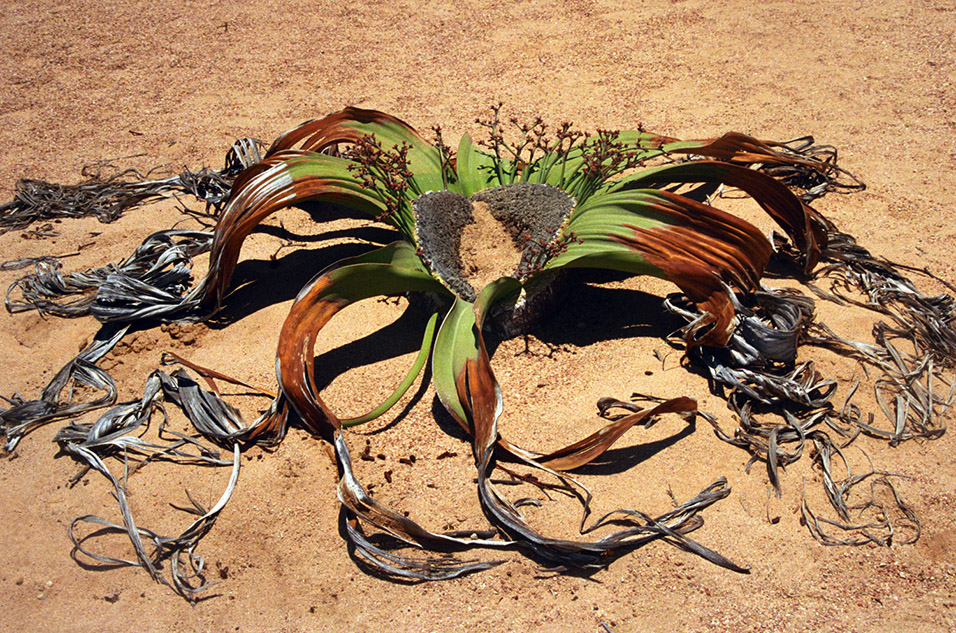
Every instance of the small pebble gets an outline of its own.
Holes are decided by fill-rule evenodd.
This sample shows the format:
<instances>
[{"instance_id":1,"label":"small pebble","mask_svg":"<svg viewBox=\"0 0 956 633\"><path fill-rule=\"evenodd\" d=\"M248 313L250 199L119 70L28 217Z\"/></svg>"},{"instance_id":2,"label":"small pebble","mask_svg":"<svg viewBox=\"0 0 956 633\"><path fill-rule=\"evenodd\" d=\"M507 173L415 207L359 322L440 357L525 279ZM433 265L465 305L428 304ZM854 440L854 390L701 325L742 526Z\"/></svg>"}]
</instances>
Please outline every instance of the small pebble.
<instances>
[{"instance_id":1,"label":"small pebble","mask_svg":"<svg viewBox=\"0 0 956 633\"><path fill-rule=\"evenodd\" d=\"M49 588L53 586L53 582L52 580L48 580L45 584L46 587Z\"/></svg>"},{"instance_id":2,"label":"small pebble","mask_svg":"<svg viewBox=\"0 0 956 633\"><path fill-rule=\"evenodd\" d=\"M38 601L39 600L43 600L45 598L45 594L44 593L39 593L37 596Z\"/></svg>"}]
</instances>

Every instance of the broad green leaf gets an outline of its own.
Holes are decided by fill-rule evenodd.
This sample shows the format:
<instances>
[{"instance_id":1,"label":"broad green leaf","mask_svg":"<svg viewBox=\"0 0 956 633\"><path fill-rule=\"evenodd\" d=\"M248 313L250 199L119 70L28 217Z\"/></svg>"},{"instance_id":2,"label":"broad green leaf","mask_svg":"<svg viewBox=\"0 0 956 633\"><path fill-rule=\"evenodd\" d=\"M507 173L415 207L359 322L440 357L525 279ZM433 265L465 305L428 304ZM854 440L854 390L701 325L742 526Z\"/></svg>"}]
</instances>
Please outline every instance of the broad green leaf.
<instances>
[{"instance_id":1,"label":"broad green leaf","mask_svg":"<svg viewBox=\"0 0 956 633\"><path fill-rule=\"evenodd\" d=\"M621 240L633 234L633 227L649 229L669 226L674 221L654 205L657 201L656 192L636 191L626 191L593 197L575 209L564 233L578 238L580 242L572 241L564 252L557 255L546 264L545 269L554 269L568 267L599 267L637 274L651 274L661 276L662 272L648 263L640 254Z\"/></svg>"},{"instance_id":2,"label":"broad green leaf","mask_svg":"<svg viewBox=\"0 0 956 633\"><path fill-rule=\"evenodd\" d=\"M675 184L698 183L719 183L738 188L752 197L787 234L806 258L805 267L809 270L817 263L819 256L819 243L826 238L821 231L813 222L809 210L787 187L773 178L755 170L724 162L698 160L648 169L627 177L614 184L612 191L621 191L652 186L660 188Z\"/></svg>"},{"instance_id":3,"label":"broad green leaf","mask_svg":"<svg viewBox=\"0 0 956 633\"><path fill-rule=\"evenodd\" d=\"M466 134L460 139L456 160L456 169L459 179L457 190L462 196L469 197L479 191L503 184L495 168L495 158L474 144L470 136Z\"/></svg>"},{"instance_id":4,"label":"broad green leaf","mask_svg":"<svg viewBox=\"0 0 956 633\"><path fill-rule=\"evenodd\" d=\"M476 302L472 303L458 297L443 322L435 342L432 365L433 379L438 396L445 407L467 432L473 433L475 403L469 400L478 394L468 392L466 369L469 365L479 364L482 355L487 356L481 336L481 328L485 317L492 306L509 294L517 293L520 289L518 280L508 277L502 277L488 285L479 292ZM500 410L500 391L494 406Z\"/></svg>"},{"instance_id":5,"label":"broad green leaf","mask_svg":"<svg viewBox=\"0 0 956 633\"><path fill-rule=\"evenodd\" d=\"M684 291L708 317L700 321L688 335L688 344L724 345L732 332L735 312L730 294L730 286L747 291L755 288L769 259L771 248L765 237L749 223L709 206L670 192L644 189L620 191L595 197L584 204L571 219L564 233L573 238L565 251L548 262L546 269L566 267L600 267L638 274L650 274L670 280Z\"/></svg>"},{"instance_id":6,"label":"broad green leaf","mask_svg":"<svg viewBox=\"0 0 956 633\"><path fill-rule=\"evenodd\" d=\"M362 136L373 135L386 151L405 142L409 147L409 167L415 178L418 195L443 188L439 151L408 124L390 115L378 111L349 107L321 119L307 121L279 137L268 150L267 156L300 145L302 149L320 151L338 143L353 143Z\"/></svg>"},{"instance_id":7,"label":"broad green leaf","mask_svg":"<svg viewBox=\"0 0 956 633\"><path fill-rule=\"evenodd\" d=\"M521 290L521 285L518 280L512 277L501 277L496 280L488 284L479 291L475 304L477 319L479 327L483 326L484 320L488 315L491 308L499 302L509 296L517 294Z\"/></svg>"},{"instance_id":8,"label":"broad green leaf","mask_svg":"<svg viewBox=\"0 0 956 633\"><path fill-rule=\"evenodd\" d=\"M415 197L431 191L437 191L445 188L441 171L441 159L439 151L410 127L396 119L372 123L350 122L345 125L362 133L373 135L386 151L405 143L409 145L408 159L409 169L414 176L414 184L418 189L415 193Z\"/></svg>"},{"instance_id":9,"label":"broad green leaf","mask_svg":"<svg viewBox=\"0 0 956 633\"><path fill-rule=\"evenodd\" d=\"M769 244L756 228L744 221L717 209L672 193L650 189L626 189L594 197L576 208L564 232L579 239L580 243L572 240L566 251L556 256L546 265L547 269L591 264L576 261L585 257L592 261L595 256L629 251L634 252L633 239L636 231L675 231L682 229L699 233L699 244L719 249L721 243L736 250L746 250L741 256L758 256L763 260ZM677 239L675 234L675 250L682 241ZM641 270L634 271L625 268L624 272L645 272ZM637 261L636 266L643 266L645 262ZM683 241L685 246L693 245Z\"/></svg>"},{"instance_id":10,"label":"broad green leaf","mask_svg":"<svg viewBox=\"0 0 956 633\"><path fill-rule=\"evenodd\" d=\"M464 372L466 360L478 358L478 344L476 338L474 304L457 296L451 308L443 320L434 344L432 364L433 380L437 394L444 407L467 432L472 433L469 422L469 413L466 409L466 405L459 396L456 380Z\"/></svg>"}]
</instances>

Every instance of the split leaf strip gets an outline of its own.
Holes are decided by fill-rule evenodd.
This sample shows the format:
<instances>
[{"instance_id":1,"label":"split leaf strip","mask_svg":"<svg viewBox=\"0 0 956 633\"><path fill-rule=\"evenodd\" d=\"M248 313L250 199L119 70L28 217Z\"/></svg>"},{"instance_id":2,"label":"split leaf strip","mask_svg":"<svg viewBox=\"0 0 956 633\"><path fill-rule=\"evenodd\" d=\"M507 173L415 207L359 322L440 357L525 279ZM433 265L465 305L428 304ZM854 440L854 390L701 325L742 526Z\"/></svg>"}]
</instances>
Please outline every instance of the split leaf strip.
<instances>
[{"instance_id":1,"label":"split leaf strip","mask_svg":"<svg viewBox=\"0 0 956 633\"><path fill-rule=\"evenodd\" d=\"M561 471L570 471L585 465L598 458L616 442L623 434L636 425L649 425L655 417L667 413L695 414L697 410L697 404L695 400L685 397L678 397L663 402L655 407L637 412L615 421L588 437L551 453L535 458L536 462L550 469Z\"/></svg>"},{"instance_id":2,"label":"split leaf strip","mask_svg":"<svg viewBox=\"0 0 956 633\"><path fill-rule=\"evenodd\" d=\"M92 343L61 369L45 388L37 400L25 401L17 395L7 400L12 406L0 412L0 430L6 438L5 450L12 451L23 436L35 429L57 419L75 416L81 413L110 405L115 402L117 395L116 385L109 373L94 365L118 343L127 331L129 327L104 326L97 333ZM84 402L74 402L73 397L74 386L89 387L102 395Z\"/></svg>"},{"instance_id":3,"label":"split leaf strip","mask_svg":"<svg viewBox=\"0 0 956 633\"><path fill-rule=\"evenodd\" d=\"M744 165L805 165L813 167L826 168L827 163L795 151L783 143L763 141L738 132L729 132L715 139L683 141L669 138L662 148L668 153L675 153L702 156Z\"/></svg>"},{"instance_id":4,"label":"split leaf strip","mask_svg":"<svg viewBox=\"0 0 956 633\"><path fill-rule=\"evenodd\" d=\"M61 262L55 258L36 261L34 273L18 278L8 289L6 296L6 309L13 313L36 309L42 314L72 318L91 314L102 322L129 322L149 318L167 318L184 315L198 303L190 299L189 284L192 273L192 258L209 250L214 235L203 231L169 230L152 234L128 257L122 261L85 272L61 273ZM16 300L11 296L15 290L19 290L22 299Z\"/></svg>"},{"instance_id":5,"label":"split leaf strip","mask_svg":"<svg viewBox=\"0 0 956 633\"><path fill-rule=\"evenodd\" d=\"M228 152L225 168L219 171L204 169L194 172L187 171L175 176L157 179L129 168L104 178L100 169L91 175L85 167L84 174L88 179L76 185L62 185L31 179L17 181L14 200L0 206L0 233L25 228L34 222L63 218L97 217L102 223L111 223L129 210L161 198L178 197L183 194L189 194L205 202L207 214L211 209L217 212L229 194L234 177L243 169L260 161L257 141L246 138L237 140Z\"/></svg>"},{"instance_id":6,"label":"split leaf strip","mask_svg":"<svg viewBox=\"0 0 956 633\"><path fill-rule=\"evenodd\" d=\"M108 565L142 567L157 581L172 588L187 600L192 600L215 583L194 584L194 578L202 581L203 559L193 551L199 542L213 527L219 514L228 502L236 486L240 469L240 449L238 443L234 443L231 475L225 490L215 505L208 511L197 505L193 513L201 516L176 537L163 536L149 529L137 527L128 503L124 483L111 473L103 461L93 450L78 444L67 444L67 450L99 472L112 483L123 521L121 525L93 515L86 515L75 518L70 525L69 536L74 546L74 556L81 554L95 561ZM123 559L95 553L85 547L85 542L92 537L105 535L109 533L126 533L135 549L136 560ZM75 531L81 523L89 523L105 527L85 537L79 537ZM167 558L170 564L170 581L164 577L160 565ZM155 549L153 555L147 552L143 539L150 542Z\"/></svg>"},{"instance_id":7,"label":"split leaf strip","mask_svg":"<svg viewBox=\"0 0 956 633\"><path fill-rule=\"evenodd\" d=\"M74 421L58 430L55 438L68 452L77 447L95 451L103 457L122 453L124 460L142 457L144 462L158 459L188 463L222 466L232 463L221 460L217 451L202 444L192 437L166 429L167 420L166 411L161 402L164 393L169 391L168 377L157 371L147 379L143 396L140 400L121 404L111 408L91 424ZM156 410L160 412L163 418L159 426L159 438L164 439L168 435L177 439L167 444L159 444L145 440L142 435Z\"/></svg>"},{"instance_id":8,"label":"split leaf strip","mask_svg":"<svg viewBox=\"0 0 956 633\"><path fill-rule=\"evenodd\" d=\"M478 547L495 549L513 546L510 541L486 538L494 533L475 533L466 538L451 534L442 534L429 531L411 519L390 509L372 498L354 476L350 455L342 431L335 429L333 441L341 474L338 490L339 500L350 514L348 535L353 545L363 558L382 569L406 577L427 580L438 580L454 578L463 574L495 566L504 561L463 561L455 557L440 558L430 557L409 557L396 555L371 544L361 525L363 521L411 546L430 550L451 551Z\"/></svg>"},{"instance_id":9,"label":"split leaf strip","mask_svg":"<svg viewBox=\"0 0 956 633\"><path fill-rule=\"evenodd\" d=\"M80 516L72 521L69 533L76 552L104 565L141 566L156 580L171 587L183 597L192 600L213 584L202 581L203 559L194 552L201 539L209 532L234 491L239 475L241 445L256 440L262 427L270 428L276 425L276 418L285 419L286 415L281 404L276 402L252 424L247 425L238 410L221 400L217 394L204 390L182 369L170 376L157 370L148 377L142 399L113 407L92 424L71 423L57 433L56 440L65 450L107 478L113 486L122 519L120 524L92 515ZM210 466L233 466L225 492L211 509L206 510L187 493L193 507L184 510L199 517L177 536L165 536L137 525L128 502L126 484L129 478L131 458L142 458L141 464L158 459ZM136 561L92 552L86 545L87 541L112 533L126 533L136 554ZM164 401L179 405L199 435L191 436L166 429ZM146 441L140 435L156 409L164 413L159 432L160 439L171 438L165 445ZM110 456L122 458L124 471L122 477L114 476L104 460ZM232 460L219 459L219 452L199 439L203 439L228 448L232 454ZM77 534L78 525L88 523L104 527L82 537ZM162 572L162 563L169 560L169 580ZM149 553L144 542L148 542L155 548Z\"/></svg>"},{"instance_id":10,"label":"split leaf strip","mask_svg":"<svg viewBox=\"0 0 956 633\"><path fill-rule=\"evenodd\" d=\"M813 438L816 455L815 460L823 472L823 483L830 505L837 510L838 520L817 516L811 509L806 498L805 481L802 497L801 514L813 537L823 544L831 546L844 545L858 546L872 543L879 546L889 546L893 544L912 544L918 540L922 527L918 517L900 496L892 480L902 478L900 474L881 472L872 469L861 475L854 475L844 452L830 440L826 434L816 433ZM865 482L871 483L869 499L853 506L848 503L852 489ZM841 459L847 476L841 480L834 479L832 464L834 454ZM881 487L889 494L889 499L885 501L878 500L877 489ZM844 534L845 538L834 534Z\"/></svg>"},{"instance_id":11,"label":"split leaf strip","mask_svg":"<svg viewBox=\"0 0 956 633\"><path fill-rule=\"evenodd\" d=\"M214 392L219 395L219 390L214 381L215 378L226 382L244 387L260 394L271 398L275 398L276 394L272 392L250 384L212 369L203 366L193 362L173 352L166 350L163 354L161 360L161 365L170 365L176 363L180 364L198 373L207 383Z\"/></svg>"},{"instance_id":12,"label":"split leaf strip","mask_svg":"<svg viewBox=\"0 0 956 633\"><path fill-rule=\"evenodd\" d=\"M828 223L829 243L823 254L824 265L817 272L817 278L829 277L831 281L829 293L811 284L810 289L823 298L843 305L852 304L884 314L889 320L877 322L873 329L874 343L864 343L839 337L823 323L815 324L811 330L810 343L825 346L854 356L862 363L876 367L882 373L873 383L876 398L890 424L890 429L880 428L847 398L839 419L853 430L889 441L891 445L913 438L939 438L946 430L945 420L956 395L956 376L953 371L956 348L956 303L951 296L926 296L900 271L907 268L876 257L857 244L855 239ZM840 449L821 437L817 463L824 472L830 504L837 510L838 521L816 516L804 501L804 517L814 537L827 545L899 542L907 537L900 537L890 518L895 514L900 525L910 531L909 543L919 536L919 521L899 496L889 474L873 471L863 476L853 477ZM849 508L844 505L852 489L869 476L875 476L869 501L857 509L879 508L875 526L850 520ZM828 472L833 452L843 459L848 474L844 481L838 483ZM874 490L878 483L891 497L884 502L876 501ZM844 536L836 536L827 528L837 527Z\"/></svg>"},{"instance_id":13,"label":"split leaf strip","mask_svg":"<svg viewBox=\"0 0 956 633\"><path fill-rule=\"evenodd\" d=\"M810 362L795 366L797 341L802 339L813 313L813 300L790 292L766 291L754 293L746 305L738 305L739 324L726 348L698 347L690 352L690 359L705 366L714 382L731 388L728 404L740 422L733 434L723 431L712 416L707 416L720 440L745 448L752 456L747 468L757 461L765 461L770 482L779 497L782 468L802 458L806 444L811 442L816 453L815 464L820 468L827 500L838 519L830 519L814 514L805 498L802 510L812 535L826 545L888 544L892 540L910 539L919 534L919 521L898 494L891 478L898 476L872 470L861 476L853 476L844 453L819 426L821 422L845 439L845 447L861 432L895 442L916 437L938 437L938 419L952 402L952 393L933 395L933 378L939 379L929 356L920 361L901 355L889 339L881 346L842 340L821 324L812 327L811 343L829 346L844 345L884 371L884 377L875 382L878 400L895 428L887 432L863 421L864 415L851 401L857 387L852 388L841 411L835 411L831 401L837 386L833 380L822 380ZM691 322L701 317L684 298L669 297L664 306ZM854 507L847 505L851 494L864 482L871 483L869 499ZM881 390L889 380L905 397L896 395L894 409L885 402ZM867 511L875 518L865 523L852 520L850 510ZM842 481L833 472L834 456L838 456L848 474ZM758 420L756 413L767 413L768 405L784 422ZM890 499L877 500L875 485L890 492ZM894 536L900 527L907 529L908 537ZM839 528L845 536L833 537L832 528Z\"/></svg>"}]
</instances>

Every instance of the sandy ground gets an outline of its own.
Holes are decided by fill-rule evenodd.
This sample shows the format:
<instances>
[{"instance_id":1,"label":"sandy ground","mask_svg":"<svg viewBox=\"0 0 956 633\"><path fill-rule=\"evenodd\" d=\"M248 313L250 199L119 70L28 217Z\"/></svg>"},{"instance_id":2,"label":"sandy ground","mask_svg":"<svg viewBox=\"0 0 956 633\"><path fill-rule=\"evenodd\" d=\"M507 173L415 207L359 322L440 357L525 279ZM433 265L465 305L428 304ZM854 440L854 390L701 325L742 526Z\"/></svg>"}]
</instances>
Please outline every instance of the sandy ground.
<instances>
[{"instance_id":1,"label":"sandy ground","mask_svg":"<svg viewBox=\"0 0 956 633\"><path fill-rule=\"evenodd\" d=\"M499 100L514 114L575 121L582 129L645 127L677 137L708 137L733 129L776 140L810 133L840 149L842 163L867 183L866 193L824 198L817 207L876 254L928 268L956 283L952 246L956 237L956 4L924 1L753 3L728 0L519 2L309 2L20 0L0 7L0 199L9 200L19 177L76 183L82 167L106 160L123 167L218 167L232 140L245 135L269 140L295 123L351 105L385 110L424 130L437 123L454 139ZM1 631L291 631L659 631L956 631L956 477L954 436L891 448L871 439L857 443L884 469L905 474L900 491L923 520L923 537L912 546L831 548L819 545L799 523L800 490L818 480L807 459L787 470L782 499L770 497L764 469L745 472L746 453L718 441L706 424L689 433L680 421L667 419L649 431L631 431L613 465L585 473L602 510L629 504L654 513L669 508L668 489L684 500L723 474L735 492L708 512L695 538L753 569L739 576L662 543L652 543L591 576L545 574L517 553L491 571L448 582L405 585L380 579L354 563L338 533L334 467L323 444L295 430L274 453L247 452L237 493L200 549L218 586L193 607L137 569L89 570L72 561L65 529L77 514L115 515L107 481L89 474L73 489L67 483L79 467L51 442L57 425L41 428L0 461L0 583L4 596ZM602 395L626 397L635 389L664 396L693 395L731 429L730 414L671 354L662 365L652 354L666 331L655 295L670 290L636 281L586 285L529 343L511 341L499 346L493 363L507 398L502 430L518 442L547 449L562 445L599 426L593 403ZM316 270L352 251L335 231L356 225L344 219L320 229L303 211L289 210L268 223L278 229L251 236L235 281L242 285L217 325L137 332L107 358L124 398L135 398L166 348L260 385L271 386L276 336L293 296ZM435 529L482 526L465 443L433 420L433 391L424 388L397 425L384 421L363 432L381 460L359 463L360 473L383 497ZM324 367L353 367L339 378L329 370L327 396L344 411L356 414L398 381L424 320L399 317L404 306L371 302L335 323L319 352ZM33 397L98 328L91 319L65 320L0 315L1 391ZM90 219L58 223L58 236L37 242L14 232L0 236L2 259L79 251L66 265L79 270L121 259L151 231L169 227L181 217L169 203L150 206L107 226ZM130 478L131 502L142 523L172 533L189 523L168 504L185 504L185 487L207 505L218 499L228 473L151 465ZM866 336L871 317L821 307L821 318L858 336ZM855 364L818 352L819 368L847 385L863 374ZM571 510L540 519L544 528L569 531L577 519ZM250 415L261 402L237 400ZM285 238L297 243L271 259ZM362 338L395 321L383 336ZM4 288L18 273L2 272Z\"/></svg>"}]
</instances>

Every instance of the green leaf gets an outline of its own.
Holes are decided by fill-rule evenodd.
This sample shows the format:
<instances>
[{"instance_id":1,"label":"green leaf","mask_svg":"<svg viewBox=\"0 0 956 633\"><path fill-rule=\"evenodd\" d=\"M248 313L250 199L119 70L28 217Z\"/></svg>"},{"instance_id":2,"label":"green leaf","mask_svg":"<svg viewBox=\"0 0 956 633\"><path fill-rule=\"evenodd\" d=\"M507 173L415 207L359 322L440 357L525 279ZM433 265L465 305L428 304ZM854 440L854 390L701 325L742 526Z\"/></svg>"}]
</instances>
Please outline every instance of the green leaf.
<instances>
[{"instance_id":1,"label":"green leaf","mask_svg":"<svg viewBox=\"0 0 956 633\"><path fill-rule=\"evenodd\" d=\"M350 122L345 125L364 134L372 134L386 151L403 143L409 144L408 160L409 168L414 177L414 183L418 189L417 196L432 191L437 191L445 188L442 176L441 156L437 148L425 140L413 129L402 122L395 119L372 123Z\"/></svg>"},{"instance_id":2,"label":"green leaf","mask_svg":"<svg viewBox=\"0 0 956 633\"><path fill-rule=\"evenodd\" d=\"M617 191L593 197L575 211L564 233L570 240L566 250L549 261L544 269L568 267L600 267L638 274L650 274L670 280L683 290L707 315L688 334L688 344L724 345L732 332L735 312L731 296L731 286L748 292L756 287L770 256L771 246L760 231L745 221L689 198L665 191L641 189Z\"/></svg>"},{"instance_id":3,"label":"green leaf","mask_svg":"<svg viewBox=\"0 0 956 633\"><path fill-rule=\"evenodd\" d=\"M462 196L469 197L479 191L501 185L502 183L495 168L495 157L485 152L473 143L469 135L465 134L461 138L458 149L456 161L456 169L459 179L456 189Z\"/></svg>"},{"instance_id":4,"label":"green leaf","mask_svg":"<svg viewBox=\"0 0 956 633\"><path fill-rule=\"evenodd\" d=\"M662 276L662 272L648 263L639 253L621 239L633 234L633 226L648 229L667 226L674 221L655 207L655 192L627 191L593 197L575 209L563 234L572 235L582 241L571 241L566 250L553 258L545 266L545 270L569 267L599 267L637 274L649 274Z\"/></svg>"},{"instance_id":5,"label":"green leaf","mask_svg":"<svg viewBox=\"0 0 956 633\"><path fill-rule=\"evenodd\" d=\"M577 144L562 156L554 151L535 161L532 170L538 172L533 178L535 182L541 182L560 188L581 202L590 197L589 180L584 173L585 155L595 145L596 139L590 138ZM621 143L629 156L637 160L647 160L663 154L662 145L668 139L654 134L630 130L618 132L616 142Z\"/></svg>"},{"instance_id":6,"label":"green leaf","mask_svg":"<svg viewBox=\"0 0 956 633\"><path fill-rule=\"evenodd\" d=\"M483 327L484 320L491 308L506 297L518 293L521 289L521 285L519 281L512 277L501 277L496 280L488 284L479 291L475 304L478 324Z\"/></svg>"},{"instance_id":7,"label":"green leaf","mask_svg":"<svg viewBox=\"0 0 956 633\"><path fill-rule=\"evenodd\" d=\"M353 143L364 135L374 135L383 148L387 150L405 143L409 145L409 166L422 193L443 189L440 154L437 149L409 125L397 118L379 111L350 107L320 119L307 121L279 137L268 150L267 156L299 145L303 149L319 152L338 143Z\"/></svg>"},{"instance_id":8,"label":"green leaf","mask_svg":"<svg viewBox=\"0 0 956 633\"><path fill-rule=\"evenodd\" d=\"M675 184L698 183L719 183L740 189L753 198L788 235L805 258L804 266L806 270L812 269L819 259L820 244L826 237L812 220L811 212L786 186L766 174L730 163L704 160L697 160L644 170L623 179L613 185L612 192L653 186L659 188Z\"/></svg>"},{"instance_id":9,"label":"green leaf","mask_svg":"<svg viewBox=\"0 0 956 633\"><path fill-rule=\"evenodd\" d=\"M435 341L432 362L433 381L439 398L445 408L466 431L470 433L469 413L459 394L456 381L463 373L467 360L478 358L478 344L476 338L474 304L456 296L454 303L442 323Z\"/></svg>"},{"instance_id":10,"label":"green leaf","mask_svg":"<svg viewBox=\"0 0 956 633\"><path fill-rule=\"evenodd\" d=\"M439 399L449 412L467 432L474 433L474 410L492 405L500 413L500 394L495 383L496 402L475 403L475 399L480 395L468 388L467 367L487 365L487 357L481 332L481 328L490 308L505 297L520 291L520 284L515 278L503 277L483 287L474 304L457 296L453 305L442 324L435 342L432 365L433 379ZM489 380L494 383L493 374Z\"/></svg>"}]
</instances>

